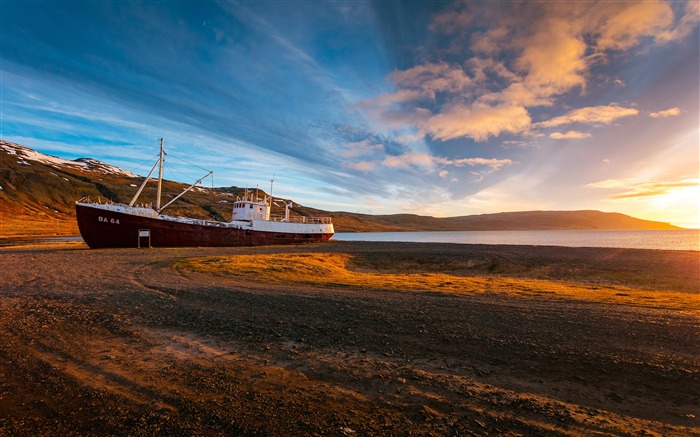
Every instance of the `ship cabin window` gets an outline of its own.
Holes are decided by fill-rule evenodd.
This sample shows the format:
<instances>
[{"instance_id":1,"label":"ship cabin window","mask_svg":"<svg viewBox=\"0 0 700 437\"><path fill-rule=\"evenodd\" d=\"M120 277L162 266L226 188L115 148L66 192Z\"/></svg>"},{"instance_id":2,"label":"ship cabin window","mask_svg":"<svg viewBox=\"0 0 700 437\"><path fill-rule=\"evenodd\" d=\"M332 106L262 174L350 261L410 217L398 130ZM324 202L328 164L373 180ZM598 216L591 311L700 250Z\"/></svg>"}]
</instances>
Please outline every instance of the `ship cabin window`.
<instances>
[{"instance_id":1,"label":"ship cabin window","mask_svg":"<svg viewBox=\"0 0 700 437\"><path fill-rule=\"evenodd\" d=\"M249 206L250 209L253 209L253 205L251 203Z\"/></svg>"}]
</instances>

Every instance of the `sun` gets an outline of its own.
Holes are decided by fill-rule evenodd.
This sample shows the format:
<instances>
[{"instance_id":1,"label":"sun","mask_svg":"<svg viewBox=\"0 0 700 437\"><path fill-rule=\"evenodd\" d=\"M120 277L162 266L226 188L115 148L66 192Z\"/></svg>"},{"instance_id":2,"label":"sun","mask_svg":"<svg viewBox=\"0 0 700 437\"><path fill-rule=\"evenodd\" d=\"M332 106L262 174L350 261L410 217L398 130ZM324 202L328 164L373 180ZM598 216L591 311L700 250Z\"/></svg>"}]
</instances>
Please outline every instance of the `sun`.
<instances>
[{"instance_id":1,"label":"sun","mask_svg":"<svg viewBox=\"0 0 700 437\"><path fill-rule=\"evenodd\" d=\"M694 228L700 228L700 184L693 186L688 186L671 190L661 195L655 196L650 200L650 205L654 210L659 221L671 222L683 227Z\"/></svg>"}]
</instances>

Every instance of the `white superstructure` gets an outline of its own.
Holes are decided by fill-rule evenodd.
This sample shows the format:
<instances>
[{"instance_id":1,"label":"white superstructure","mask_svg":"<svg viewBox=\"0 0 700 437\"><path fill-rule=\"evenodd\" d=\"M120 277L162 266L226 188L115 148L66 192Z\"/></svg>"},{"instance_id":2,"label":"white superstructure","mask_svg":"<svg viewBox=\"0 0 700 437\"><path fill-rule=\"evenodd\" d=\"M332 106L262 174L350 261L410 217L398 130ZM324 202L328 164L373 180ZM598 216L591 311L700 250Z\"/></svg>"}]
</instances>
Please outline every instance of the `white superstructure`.
<instances>
[{"instance_id":1,"label":"white superstructure","mask_svg":"<svg viewBox=\"0 0 700 437\"><path fill-rule=\"evenodd\" d=\"M243 198L239 198L233 203L232 219L231 224L243 228L247 228L258 231L269 232L296 233L334 233L333 225L329 217L290 217L289 210L291 204L285 204L285 216L271 215L272 196L267 196L263 199L256 198L252 193L246 193Z\"/></svg>"}]
</instances>

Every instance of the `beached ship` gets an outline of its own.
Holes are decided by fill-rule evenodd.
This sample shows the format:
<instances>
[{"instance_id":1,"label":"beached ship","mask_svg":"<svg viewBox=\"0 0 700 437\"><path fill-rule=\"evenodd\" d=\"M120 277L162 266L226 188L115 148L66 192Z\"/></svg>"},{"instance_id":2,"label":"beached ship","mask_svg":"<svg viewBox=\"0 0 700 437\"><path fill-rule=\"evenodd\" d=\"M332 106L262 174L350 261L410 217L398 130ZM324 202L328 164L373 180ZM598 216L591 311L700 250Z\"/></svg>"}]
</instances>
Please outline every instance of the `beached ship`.
<instances>
[{"instance_id":1,"label":"beached ship","mask_svg":"<svg viewBox=\"0 0 700 437\"><path fill-rule=\"evenodd\" d=\"M193 184L161 207L162 178L164 157L163 142L161 138L159 158L129 204L92 202L84 198L76 202L77 221L82 238L90 248L169 247L197 247L275 245L328 241L335 232L330 217L290 217L290 204L286 204L284 216L271 216L272 196L257 197L256 192L248 192L233 203L232 220L228 222L214 221L164 215L162 211L206 178L211 172ZM136 205L137 200L157 166L159 170L156 205Z\"/></svg>"}]
</instances>

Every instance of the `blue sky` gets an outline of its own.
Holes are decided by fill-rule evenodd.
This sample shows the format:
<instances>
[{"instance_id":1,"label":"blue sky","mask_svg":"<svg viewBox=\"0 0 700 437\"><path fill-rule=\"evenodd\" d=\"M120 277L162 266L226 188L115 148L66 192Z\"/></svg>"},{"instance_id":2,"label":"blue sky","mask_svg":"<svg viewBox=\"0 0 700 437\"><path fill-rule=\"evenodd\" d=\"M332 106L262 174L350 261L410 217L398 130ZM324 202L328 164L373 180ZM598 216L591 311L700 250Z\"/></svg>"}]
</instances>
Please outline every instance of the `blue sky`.
<instances>
[{"instance_id":1,"label":"blue sky","mask_svg":"<svg viewBox=\"0 0 700 437\"><path fill-rule=\"evenodd\" d=\"M2 138L63 158L92 157L145 175L162 136L170 154L215 172L216 186L267 186L274 174L276 194L316 208L380 214L399 213L452 216L506 211L596 209L700 228L699 144L700 50L698 2L641 1L637 2L310 2L298 1L214 2L83 2L1 1ZM202 176L200 169L181 167L169 176L190 183Z\"/></svg>"}]
</instances>

